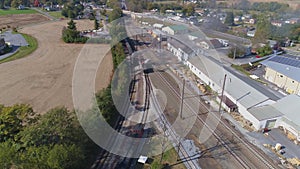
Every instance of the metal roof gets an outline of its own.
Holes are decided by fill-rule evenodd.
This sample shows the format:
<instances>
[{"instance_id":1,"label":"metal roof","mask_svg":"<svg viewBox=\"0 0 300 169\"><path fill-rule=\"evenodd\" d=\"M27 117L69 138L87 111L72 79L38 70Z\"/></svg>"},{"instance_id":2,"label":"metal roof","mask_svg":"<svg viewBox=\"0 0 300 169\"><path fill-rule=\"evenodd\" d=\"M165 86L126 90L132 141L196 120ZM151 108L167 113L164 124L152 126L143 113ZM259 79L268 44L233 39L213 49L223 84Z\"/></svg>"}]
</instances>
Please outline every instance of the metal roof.
<instances>
[{"instance_id":1,"label":"metal roof","mask_svg":"<svg viewBox=\"0 0 300 169\"><path fill-rule=\"evenodd\" d=\"M257 81L254 86L247 83L250 81L253 83L251 79L248 79L248 81L244 81L244 79L232 72L219 65L210 59L204 56L199 55L189 59L189 62L199 69L202 73L206 74L215 84L214 85L222 86L223 79L225 74L227 74L227 79L225 87L225 92L233 98L247 109L265 104L270 104L274 102L280 98L270 93L272 92L265 89L263 93L255 87L260 87Z\"/></svg>"},{"instance_id":2,"label":"metal roof","mask_svg":"<svg viewBox=\"0 0 300 169\"><path fill-rule=\"evenodd\" d=\"M169 28L175 31L187 30L188 28L186 26L182 25L173 25L169 26Z\"/></svg>"},{"instance_id":3,"label":"metal roof","mask_svg":"<svg viewBox=\"0 0 300 169\"><path fill-rule=\"evenodd\" d=\"M290 55L280 56L276 55L262 62L261 63L265 66L270 68L286 76L299 82L300 82L300 58L291 56Z\"/></svg>"},{"instance_id":4,"label":"metal roof","mask_svg":"<svg viewBox=\"0 0 300 169\"><path fill-rule=\"evenodd\" d=\"M255 107L248 110L256 119L260 121L263 120L272 119L274 118L283 116L283 114L275 108L269 105L263 105L265 106Z\"/></svg>"},{"instance_id":5,"label":"metal roof","mask_svg":"<svg viewBox=\"0 0 300 169\"><path fill-rule=\"evenodd\" d=\"M193 50L191 48L177 40L173 38L168 38L168 43L174 47L178 49L180 48L181 50L188 54L194 53L193 52Z\"/></svg>"},{"instance_id":6,"label":"metal roof","mask_svg":"<svg viewBox=\"0 0 300 169\"><path fill-rule=\"evenodd\" d=\"M293 94L291 94L279 100L274 104L272 106L282 113L284 114L285 118L286 118L295 124L300 130L300 96Z\"/></svg>"}]
</instances>

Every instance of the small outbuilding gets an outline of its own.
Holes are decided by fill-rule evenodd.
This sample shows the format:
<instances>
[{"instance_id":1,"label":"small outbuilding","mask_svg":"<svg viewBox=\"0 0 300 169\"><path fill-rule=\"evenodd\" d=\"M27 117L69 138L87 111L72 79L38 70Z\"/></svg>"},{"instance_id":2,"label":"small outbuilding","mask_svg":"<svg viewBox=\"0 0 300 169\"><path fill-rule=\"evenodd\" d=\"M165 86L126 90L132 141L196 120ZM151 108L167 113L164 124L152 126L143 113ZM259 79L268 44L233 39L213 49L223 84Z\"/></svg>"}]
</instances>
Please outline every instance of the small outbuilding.
<instances>
[{"instance_id":1,"label":"small outbuilding","mask_svg":"<svg viewBox=\"0 0 300 169\"><path fill-rule=\"evenodd\" d=\"M163 31L171 35L180 34L188 33L188 28L186 26L182 25L171 25L173 26L169 26L162 28L162 32Z\"/></svg>"}]
</instances>

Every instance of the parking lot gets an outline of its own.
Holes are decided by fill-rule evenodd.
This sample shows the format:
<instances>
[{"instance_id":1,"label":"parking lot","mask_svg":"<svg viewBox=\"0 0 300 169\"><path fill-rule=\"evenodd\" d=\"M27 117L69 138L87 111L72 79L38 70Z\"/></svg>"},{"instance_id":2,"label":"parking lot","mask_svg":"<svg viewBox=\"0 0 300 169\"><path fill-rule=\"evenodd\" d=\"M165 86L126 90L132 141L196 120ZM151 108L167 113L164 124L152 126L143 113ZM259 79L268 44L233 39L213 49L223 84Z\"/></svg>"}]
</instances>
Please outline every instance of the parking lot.
<instances>
[{"instance_id":1,"label":"parking lot","mask_svg":"<svg viewBox=\"0 0 300 169\"><path fill-rule=\"evenodd\" d=\"M268 136L266 136L262 133L253 132L249 133L248 134L255 138L256 143L260 145L267 144L269 144L273 146L273 147L278 143L279 143L283 146L283 150L286 152L283 155L287 158L292 158L296 157L300 158L300 146L295 144L290 140L287 137L282 130L278 129L272 129L272 130L268 132Z\"/></svg>"},{"instance_id":2,"label":"parking lot","mask_svg":"<svg viewBox=\"0 0 300 169\"><path fill-rule=\"evenodd\" d=\"M1 34L0 35L1 38L4 38L5 42L11 43L10 44L10 45L15 46L19 46L17 47L24 46L28 46L28 43L27 42L21 34L14 34L10 31L7 31Z\"/></svg>"}]
</instances>

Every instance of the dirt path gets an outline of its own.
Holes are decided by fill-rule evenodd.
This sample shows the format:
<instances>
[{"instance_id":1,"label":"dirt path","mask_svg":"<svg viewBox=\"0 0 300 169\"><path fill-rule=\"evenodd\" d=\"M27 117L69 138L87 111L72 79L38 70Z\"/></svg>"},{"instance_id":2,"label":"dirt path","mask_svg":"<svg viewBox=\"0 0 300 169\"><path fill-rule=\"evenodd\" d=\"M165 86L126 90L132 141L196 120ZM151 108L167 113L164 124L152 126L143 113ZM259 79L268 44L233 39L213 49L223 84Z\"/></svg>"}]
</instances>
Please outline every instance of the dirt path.
<instances>
[{"instance_id":1,"label":"dirt path","mask_svg":"<svg viewBox=\"0 0 300 169\"><path fill-rule=\"evenodd\" d=\"M38 49L28 57L11 62L0 64L0 77L1 81L0 86L0 103L3 104L9 105L17 103L26 103L31 104L36 111L40 112L44 112L56 106L66 106L71 109L73 108L72 95L72 79L73 69L77 58L82 49L83 45L79 44L66 44L60 40L62 28L66 25L67 21L60 21L58 22L51 22L23 28L21 32L29 34L37 38L39 45ZM111 54L107 54L99 68L99 73L96 82L96 90L106 87L109 83L112 71L112 63ZM90 51L86 54L92 55L96 55L103 58L110 45L90 45L97 50ZM76 21L78 29L89 29L93 28L93 22L87 20L82 21Z\"/></svg>"}]
</instances>

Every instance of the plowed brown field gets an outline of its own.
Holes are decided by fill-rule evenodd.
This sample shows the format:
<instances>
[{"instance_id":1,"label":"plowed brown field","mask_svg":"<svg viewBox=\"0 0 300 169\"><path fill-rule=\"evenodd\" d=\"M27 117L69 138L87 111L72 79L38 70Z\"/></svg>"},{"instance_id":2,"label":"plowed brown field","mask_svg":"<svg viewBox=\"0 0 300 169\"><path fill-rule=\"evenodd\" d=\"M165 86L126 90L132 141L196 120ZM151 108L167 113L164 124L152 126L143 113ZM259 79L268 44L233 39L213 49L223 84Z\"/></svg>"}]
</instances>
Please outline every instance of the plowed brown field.
<instances>
[{"instance_id":1,"label":"plowed brown field","mask_svg":"<svg viewBox=\"0 0 300 169\"><path fill-rule=\"evenodd\" d=\"M51 22L24 27L20 32L29 34L37 38L38 42L38 49L30 55L24 58L10 62L0 64L0 77L1 81L0 86L0 104L13 105L11 104L22 103L31 104L36 111L40 112L44 112L56 106L65 106L71 109L73 108L72 95L72 79L73 71L76 60L84 44L66 44L61 39L61 34L63 26L66 26L67 22L66 20L63 21ZM111 53L106 54L110 47L109 45L90 44L88 46L90 50L86 54L92 56L103 57L103 60L99 68L96 83L96 90L106 87L109 83L113 68L112 64ZM88 20L77 21L77 28L80 30L93 28L93 22Z\"/></svg>"}]
</instances>

